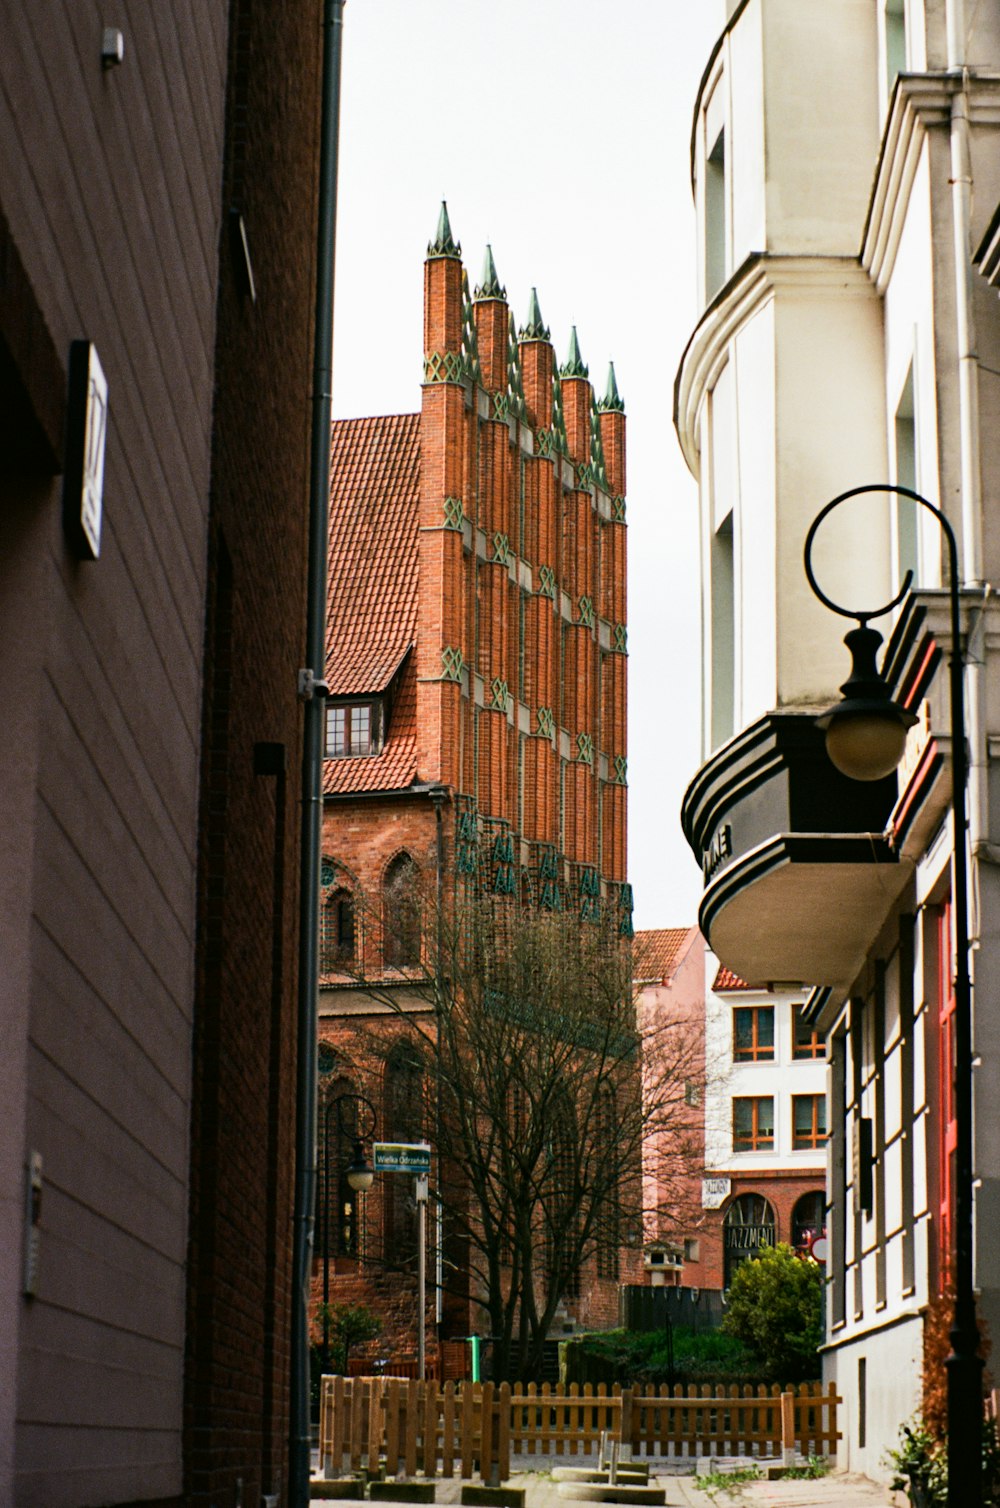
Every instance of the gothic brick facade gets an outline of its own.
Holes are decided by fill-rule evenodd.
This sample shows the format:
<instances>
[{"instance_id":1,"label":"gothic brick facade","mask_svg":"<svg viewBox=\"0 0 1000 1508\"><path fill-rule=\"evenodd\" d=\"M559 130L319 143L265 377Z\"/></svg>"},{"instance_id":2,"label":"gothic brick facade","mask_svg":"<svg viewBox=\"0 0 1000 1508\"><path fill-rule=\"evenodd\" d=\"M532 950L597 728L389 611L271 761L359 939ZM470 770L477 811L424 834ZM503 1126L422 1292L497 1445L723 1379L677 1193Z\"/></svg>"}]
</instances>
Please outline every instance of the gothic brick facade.
<instances>
[{"instance_id":1,"label":"gothic brick facade","mask_svg":"<svg viewBox=\"0 0 1000 1508\"><path fill-rule=\"evenodd\" d=\"M409 864L429 885L460 869L471 844L490 855L492 884L537 905L557 899L585 916L609 907L623 931L631 931L631 893L626 881L626 674L625 415L611 368L606 396L597 402L573 331L568 362L558 369L534 291L525 325L517 331L488 249L480 282L472 294L444 207L424 268L424 375L420 413L338 422L333 428L323 935L319 1030L332 1077L357 1070L355 1029L375 1009L343 964L378 973L391 942L395 877ZM356 1259L338 1256L334 1297L358 1294L364 1276L373 1303L392 1309L376 1260L387 1200L377 1182L367 1201L360 1275ZM617 1322L617 1283L589 1273L566 1314L595 1327ZM468 1304L444 1311L443 1329L466 1335L473 1319ZM380 1346L397 1349L411 1342L402 1319ZM319 1283L324 1237L322 1216L318 1226Z\"/></svg>"}]
</instances>

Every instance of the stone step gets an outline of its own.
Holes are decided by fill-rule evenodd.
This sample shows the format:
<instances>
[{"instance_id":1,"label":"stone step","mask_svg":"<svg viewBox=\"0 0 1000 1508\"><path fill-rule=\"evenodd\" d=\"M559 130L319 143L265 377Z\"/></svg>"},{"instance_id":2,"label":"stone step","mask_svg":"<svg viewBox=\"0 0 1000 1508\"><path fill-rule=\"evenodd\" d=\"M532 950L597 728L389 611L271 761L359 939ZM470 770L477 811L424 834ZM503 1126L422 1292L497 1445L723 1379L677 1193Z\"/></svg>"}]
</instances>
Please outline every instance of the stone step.
<instances>
[{"instance_id":1,"label":"stone step","mask_svg":"<svg viewBox=\"0 0 1000 1508\"><path fill-rule=\"evenodd\" d=\"M373 1480L369 1485L369 1497L371 1501L382 1501L415 1504L436 1503L436 1483L432 1480L393 1480L383 1481Z\"/></svg>"},{"instance_id":2,"label":"stone step","mask_svg":"<svg viewBox=\"0 0 1000 1508\"><path fill-rule=\"evenodd\" d=\"M525 1500L525 1487L507 1487L483 1485L463 1485L461 1489L461 1504L469 1508L524 1508Z\"/></svg>"},{"instance_id":3,"label":"stone step","mask_svg":"<svg viewBox=\"0 0 1000 1508\"><path fill-rule=\"evenodd\" d=\"M558 1496L591 1502L622 1504L663 1505L667 1502L665 1489L645 1483L639 1484L571 1482L560 1482L557 1487Z\"/></svg>"},{"instance_id":4,"label":"stone step","mask_svg":"<svg viewBox=\"0 0 1000 1508\"><path fill-rule=\"evenodd\" d=\"M610 1470L606 1468L590 1467L554 1467L551 1473L552 1481L561 1482L610 1483ZM649 1474L648 1467L630 1464L618 1466L617 1481L622 1484L637 1485L648 1482Z\"/></svg>"}]
</instances>

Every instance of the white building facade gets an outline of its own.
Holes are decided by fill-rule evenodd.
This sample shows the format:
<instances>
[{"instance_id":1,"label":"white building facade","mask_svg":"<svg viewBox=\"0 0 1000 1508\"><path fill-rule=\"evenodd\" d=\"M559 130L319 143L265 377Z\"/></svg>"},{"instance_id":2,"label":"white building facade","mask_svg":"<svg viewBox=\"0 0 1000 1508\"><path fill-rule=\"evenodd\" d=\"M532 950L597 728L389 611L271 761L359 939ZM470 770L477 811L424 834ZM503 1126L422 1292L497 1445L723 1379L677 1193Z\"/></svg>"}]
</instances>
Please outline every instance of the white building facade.
<instances>
[{"instance_id":1,"label":"white building facade","mask_svg":"<svg viewBox=\"0 0 1000 1508\"><path fill-rule=\"evenodd\" d=\"M836 494L888 482L915 489L946 514L959 539L969 743L975 1053L976 1278L981 1320L1000 1335L1000 1117L986 1090L999 1062L1000 860L1000 676L996 660L1000 542L1000 308L991 280L1000 274L1000 15L995 7L933 0L740 0L729 11L697 93L691 141L703 312L683 355L675 387L675 423L688 465L699 482L703 595L703 763L687 791L681 820L706 879L699 925L720 962L764 993L791 992L827 1043L829 1256L827 1370L843 1396L841 1465L881 1478L901 1423L924 1405L923 1381L942 1361L925 1350L926 1313L946 1288L954 1244L953 961L947 658L950 651L942 532L930 512L881 492L847 503L821 528L812 560L823 589L838 604L864 612L892 599L910 569L917 585L884 630L884 666L897 698L917 715L900 772L862 786L830 765L815 715L833 702L850 668L841 622L810 591L802 551L811 521Z\"/></svg>"},{"instance_id":2,"label":"white building facade","mask_svg":"<svg viewBox=\"0 0 1000 1508\"><path fill-rule=\"evenodd\" d=\"M818 1259L826 1259L822 1240L826 1225L824 1187L828 1130L825 1049L818 1031L803 1018L804 994L749 987L707 952L705 1014L705 1174L702 1202L713 1212L705 1219L716 1240L706 1243L714 1259L710 1285L727 1289L739 1264L780 1241L810 1256L815 1243Z\"/></svg>"}]
</instances>

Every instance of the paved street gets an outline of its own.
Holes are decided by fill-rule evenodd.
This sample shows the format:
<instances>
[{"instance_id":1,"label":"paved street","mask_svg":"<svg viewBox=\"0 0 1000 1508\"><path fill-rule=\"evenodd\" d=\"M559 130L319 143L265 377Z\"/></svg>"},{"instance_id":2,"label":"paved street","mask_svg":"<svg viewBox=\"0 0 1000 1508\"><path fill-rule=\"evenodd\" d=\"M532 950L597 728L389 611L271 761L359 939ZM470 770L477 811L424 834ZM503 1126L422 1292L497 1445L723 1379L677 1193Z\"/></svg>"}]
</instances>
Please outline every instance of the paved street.
<instances>
[{"instance_id":1,"label":"paved street","mask_svg":"<svg viewBox=\"0 0 1000 1508\"><path fill-rule=\"evenodd\" d=\"M658 1485L665 1487L667 1508L742 1508L757 1505L763 1508L825 1508L885 1508L891 1498L886 1490L857 1475L833 1474L823 1479L743 1483L737 1493L718 1492L714 1495L697 1487L697 1477L668 1475L656 1478ZM560 1497L551 1478L532 1473L526 1473L512 1479L512 1485L526 1485L526 1508L572 1508L573 1500Z\"/></svg>"},{"instance_id":2,"label":"paved street","mask_svg":"<svg viewBox=\"0 0 1000 1508\"><path fill-rule=\"evenodd\" d=\"M857 1475L835 1473L818 1480L759 1481L741 1484L737 1492L709 1492L699 1488L695 1476L662 1475L654 1479L666 1491L666 1508L885 1508L891 1501L888 1491ZM530 1471L515 1474L508 1485L525 1488L525 1508L573 1508L574 1499L560 1496L556 1484L546 1472ZM459 1504L462 1483L457 1479L437 1481L436 1501L440 1504Z\"/></svg>"}]
</instances>

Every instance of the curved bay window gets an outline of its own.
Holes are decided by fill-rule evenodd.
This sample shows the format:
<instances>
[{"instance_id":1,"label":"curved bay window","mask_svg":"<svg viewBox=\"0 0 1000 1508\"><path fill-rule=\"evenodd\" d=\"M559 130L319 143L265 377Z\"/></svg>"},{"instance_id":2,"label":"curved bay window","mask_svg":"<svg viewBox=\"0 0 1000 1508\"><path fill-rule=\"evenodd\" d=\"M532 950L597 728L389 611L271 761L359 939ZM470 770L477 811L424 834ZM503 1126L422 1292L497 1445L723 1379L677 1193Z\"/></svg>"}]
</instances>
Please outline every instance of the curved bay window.
<instances>
[{"instance_id":1,"label":"curved bay window","mask_svg":"<svg viewBox=\"0 0 1000 1508\"><path fill-rule=\"evenodd\" d=\"M738 1266L743 1262L759 1255L761 1251L775 1245L776 1231L774 1210L767 1199L758 1194L746 1194L737 1197L730 1206L724 1220L724 1284L727 1289Z\"/></svg>"},{"instance_id":2,"label":"curved bay window","mask_svg":"<svg viewBox=\"0 0 1000 1508\"><path fill-rule=\"evenodd\" d=\"M801 1253L809 1253L813 1241L823 1235L826 1229L825 1194L821 1189L802 1195L795 1205L792 1214L792 1245Z\"/></svg>"},{"instance_id":3,"label":"curved bay window","mask_svg":"<svg viewBox=\"0 0 1000 1508\"><path fill-rule=\"evenodd\" d=\"M337 1078L324 1089L318 1128L318 1162L319 1182L317 1204L319 1250L325 1262L330 1257L358 1258L359 1252L358 1193L351 1188L347 1175L357 1137L357 1102L353 1085L346 1078Z\"/></svg>"},{"instance_id":4,"label":"curved bay window","mask_svg":"<svg viewBox=\"0 0 1000 1508\"><path fill-rule=\"evenodd\" d=\"M416 1142L423 1139L423 1064L419 1053L411 1044L397 1043L390 1051L384 1069L384 1119L387 1141ZM418 1229L414 1178L406 1174L389 1173L382 1178L384 1218L384 1261L392 1266L410 1268L416 1265Z\"/></svg>"},{"instance_id":5,"label":"curved bay window","mask_svg":"<svg viewBox=\"0 0 1000 1508\"><path fill-rule=\"evenodd\" d=\"M419 867L408 853L403 852L396 856L386 870L383 885L383 957L385 965L408 966L419 964L421 935L420 916Z\"/></svg>"}]
</instances>

